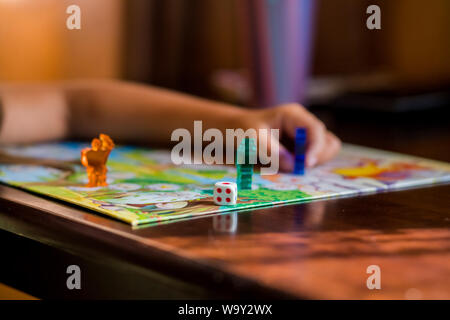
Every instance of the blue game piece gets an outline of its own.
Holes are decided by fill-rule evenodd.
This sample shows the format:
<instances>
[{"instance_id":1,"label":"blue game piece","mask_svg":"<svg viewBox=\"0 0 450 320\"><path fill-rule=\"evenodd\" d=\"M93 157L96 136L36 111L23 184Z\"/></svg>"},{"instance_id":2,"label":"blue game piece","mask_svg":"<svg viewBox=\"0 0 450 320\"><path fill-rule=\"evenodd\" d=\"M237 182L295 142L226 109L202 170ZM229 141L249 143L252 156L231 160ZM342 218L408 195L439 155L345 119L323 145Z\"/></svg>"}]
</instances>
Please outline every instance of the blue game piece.
<instances>
[{"instance_id":1,"label":"blue game piece","mask_svg":"<svg viewBox=\"0 0 450 320\"><path fill-rule=\"evenodd\" d=\"M306 142L306 129L304 128L296 128L295 139L295 151L294 168L294 172L292 173L299 175L303 175L305 170L305 164Z\"/></svg>"}]
</instances>

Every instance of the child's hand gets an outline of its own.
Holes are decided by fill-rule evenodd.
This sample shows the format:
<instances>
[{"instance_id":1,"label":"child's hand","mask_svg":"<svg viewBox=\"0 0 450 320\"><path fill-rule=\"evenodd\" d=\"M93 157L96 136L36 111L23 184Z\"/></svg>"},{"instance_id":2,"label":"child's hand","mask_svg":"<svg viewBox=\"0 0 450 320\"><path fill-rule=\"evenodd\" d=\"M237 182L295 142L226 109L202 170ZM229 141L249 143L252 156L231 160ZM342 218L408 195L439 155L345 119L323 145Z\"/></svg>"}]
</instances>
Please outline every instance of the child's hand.
<instances>
[{"instance_id":1,"label":"child's hand","mask_svg":"<svg viewBox=\"0 0 450 320\"><path fill-rule=\"evenodd\" d=\"M252 128L280 129L280 136L286 135L294 140L296 127L304 127L307 131L307 142L306 163L307 167L311 167L329 160L337 154L341 146L341 142L335 135L328 131L323 123L299 104L285 104L273 108L254 111L248 111L248 115L237 120L245 129ZM279 142L273 139L269 143L279 143L280 165L281 170L286 171L292 171L294 166L294 156Z\"/></svg>"}]
</instances>

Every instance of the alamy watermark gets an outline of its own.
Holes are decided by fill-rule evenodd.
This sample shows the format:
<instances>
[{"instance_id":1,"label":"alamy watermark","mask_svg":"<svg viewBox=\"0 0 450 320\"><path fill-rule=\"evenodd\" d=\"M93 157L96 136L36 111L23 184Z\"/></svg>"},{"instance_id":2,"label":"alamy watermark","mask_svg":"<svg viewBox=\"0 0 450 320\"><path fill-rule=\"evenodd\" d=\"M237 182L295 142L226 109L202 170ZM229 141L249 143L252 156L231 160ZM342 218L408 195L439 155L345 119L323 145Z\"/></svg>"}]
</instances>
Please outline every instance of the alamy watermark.
<instances>
[{"instance_id":1,"label":"alamy watermark","mask_svg":"<svg viewBox=\"0 0 450 320\"><path fill-rule=\"evenodd\" d=\"M366 13L371 15L366 19L366 25L369 30L373 30L375 29L380 30L381 28L381 10L379 6L377 5L371 5L367 7L366 12Z\"/></svg>"},{"instance_id":2,"label":"alamy watermark","mask_svg":"<svg viewBox=\"0 0 450 320\"><path fill-rule=\"evenodd\" d=\"M202 121L194 121L193 139L190 131L184 128L180 128L173 131L171 137L171 141L180 142L172 148L171 155L172 162L177 165L186 164L227 164L231 165L244 163L243 157L239 156L235 160L235 149L245 137L251 138L257 141L257 154L250 157L249 164L255 164L259 163L263 166L260 171L261 175L272 175L278 173L279 167L279 129L248 129L245 131L242 129L225 129L225 139L221 130L214 128L209 128L203 132L203 126ZM203 148L204 142L210 143Z\"/></svg>"},{"instance_id":3,"label":"alamy watermark","mask_svg":"<svg viewBox=\"0 0 450 320\"><path fill-rule=\"evenodd\" d=\"M66 25L67 29L72 30L76 29L79 30L81 29L81 8L77 5L74 5L74 4L67 7L66 12L69 15L66 21Z\"/></svg>"},{"instance_id":4,"label":"alamy watermark","mask_svg":"<svg viewBox=\"0 0 450 320\"><path fill-rule=\"evenodd\" d=\"M66 285L69 290L71 290L75 289L80 290L81 288L81 270L79 266L77 265L71 265L67 267L66 272L67 274L71 274L69 275L66 281Z\"/></svg>"},{"instance_id":5,"label":"alamy watermark","mask_svg":"<svg viewBox=\"0 0 450 320\"><path fill-rule=\"evenodd\" d=\"M371 290L377 289L381 289L381 270L379 266L377 265L369 265L366 270L367 275L368 274L372 274L367 278L366 284L368 289Z\"/></svg>"}]
</instances>

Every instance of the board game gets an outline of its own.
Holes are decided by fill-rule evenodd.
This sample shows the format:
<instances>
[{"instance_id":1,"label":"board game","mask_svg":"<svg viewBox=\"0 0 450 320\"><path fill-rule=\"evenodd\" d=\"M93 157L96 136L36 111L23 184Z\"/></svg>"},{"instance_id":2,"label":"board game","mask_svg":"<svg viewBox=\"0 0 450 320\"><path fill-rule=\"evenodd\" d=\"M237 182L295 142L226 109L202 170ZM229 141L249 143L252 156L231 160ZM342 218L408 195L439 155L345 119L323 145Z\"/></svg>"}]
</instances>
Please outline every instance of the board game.
<instances>
[{"instance_id":1,"label":"board game","mask_svg":"<svg viewBox=\"0 0 450 320\"><path fill-rule=\"evenodd\" d=\"M80 165L80 152L87 144L71 142L16 147L7 147L0 150L2 156L17 160L9 163L0 162L0 182L75 204L115 218L136 226L139 225L229 211L235 211L278 204L295 203L325 198L372 193L380 191L440 183L450 181L450 164L346 144L335 159L321 166L307 170L305 175L281 174L262 176L255 172L251 190L239 190L237 205L228 206L216 206L212 200L214 182L236 180L236 170L233 166L188 165L174 166L171 161L169 150L156 150L126 146L119 146L113 150L108 161L108 186L88 188L85 168Z\"/></svg>"}]
</instances>

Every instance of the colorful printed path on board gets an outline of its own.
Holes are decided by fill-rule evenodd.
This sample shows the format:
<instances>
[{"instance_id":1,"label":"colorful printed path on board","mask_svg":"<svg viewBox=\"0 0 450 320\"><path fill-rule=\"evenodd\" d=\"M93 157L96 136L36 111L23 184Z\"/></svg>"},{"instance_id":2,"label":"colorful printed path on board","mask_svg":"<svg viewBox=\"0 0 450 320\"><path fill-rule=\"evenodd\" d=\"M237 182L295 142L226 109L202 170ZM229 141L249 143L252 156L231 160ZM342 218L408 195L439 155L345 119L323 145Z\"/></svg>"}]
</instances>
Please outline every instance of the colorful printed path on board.
<instances>
[{"instance_id":1,"label":"colorful printed path on board","mask_svg":"<svg viewBox=\"0 0 450 320\"><path fill-rule=\"evenodd\" d=\"M68 142L20 147L10 147L1 149L2 153L12 157L37 159L36 164L0 164L0 181L7 184L72 203L116 218L134 225L159 222L227 211L232 211L278 204L308 201L315 199L362 194L450 181L450 164L346 144L337 158L322 166L308 170L304 176L289 174L280 174L268 176L254 175L252 190L239 191L238 202L235 206L215 206L212 200L214 182L220 181L236 181L236 169L230 166L187 165L175 167L170 160L170 151L154 150L125 146L120 146L113 150L108 162L108 187L85 188L87 180L85 169L79 163L80 151L86 144ZM50 162L57 165L41 163L47 159L57 160Z\"/></svg>"}]
</instances>

